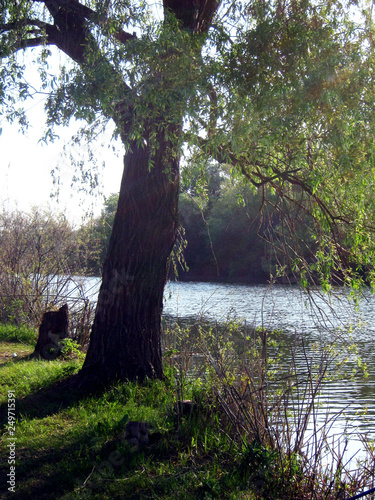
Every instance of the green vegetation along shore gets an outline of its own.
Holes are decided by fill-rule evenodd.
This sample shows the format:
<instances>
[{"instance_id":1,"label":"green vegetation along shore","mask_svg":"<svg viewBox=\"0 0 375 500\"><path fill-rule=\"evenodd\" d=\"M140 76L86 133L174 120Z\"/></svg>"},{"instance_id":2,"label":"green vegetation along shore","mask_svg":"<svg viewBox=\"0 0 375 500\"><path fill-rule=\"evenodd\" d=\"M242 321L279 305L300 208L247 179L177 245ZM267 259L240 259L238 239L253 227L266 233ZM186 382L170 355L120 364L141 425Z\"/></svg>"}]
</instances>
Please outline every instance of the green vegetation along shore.
<instances>
[{"instance_id":1,"label":"green vegetation along shore","mask_svg":"<svg viewBox=\"0 0 375 500\"><path fill-rule=\"evenodd\" d=\"M240 385L235 382L228 359L233 359L231 339L240 334L233 329L225 332L206 332L205 345L208 349L214 333L217 349L214 366L206 365L192 377L192 353L182 351L181 331L167 331L167 337L174 336L175 349L170 349L164 354L165 380L114 384L105 391L90 394L71 388L70 382L81 366L82 360L75 349L67 350L61 358L53 361L35 361L30 356L36 341L36 330L1 325L0 330L1 413L1 461L2 479L14 468L14 488L4 480L1 485L1 498L60 499L88 498L107 499L185 498L262 499L348 498L366 483L365 473L350 481L340 478L340 467L333 473L322 467L317 456L307 463L299 449L288 448L283 440L277 443L266 430L272 420L270 406L259 397L259 388L249 400L244 389L260 383L259 373L243 372ZM265 332L259 332L260 337L252 345L252 363L262 360L256 347L261 345ZM129 437L129 426L147 426L142 439L138 433ZM264 395L266 400L273 399L270 392Z\"/></svg>"}]
</instances>

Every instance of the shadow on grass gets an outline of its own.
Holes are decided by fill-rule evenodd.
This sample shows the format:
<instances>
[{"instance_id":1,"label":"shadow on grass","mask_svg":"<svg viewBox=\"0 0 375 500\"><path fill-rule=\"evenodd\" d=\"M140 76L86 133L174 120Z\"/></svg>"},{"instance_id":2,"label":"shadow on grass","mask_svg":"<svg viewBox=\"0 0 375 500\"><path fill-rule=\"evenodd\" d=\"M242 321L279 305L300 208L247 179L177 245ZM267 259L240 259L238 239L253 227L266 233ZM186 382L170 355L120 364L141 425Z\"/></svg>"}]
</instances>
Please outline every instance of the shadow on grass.
<instances>
[{"instance_id":1,"label":"shadow on grass","mask_svg":"<svg viewBox=\"0 0 375 500\"><path fill-rule=\"evenodd\" d=\"M211 470L213 456L202 454L193 457L183 464L179 462L178 450L185 447L179 434L173 431L172 436L165 435L156 442L134 451L128 447L120 436L95 448L95 431L91 430L81 434L67 446L33 451L19 450L16 469L16 493L8 492L4 484L0 484L0 498L17 500L30 499L44 500L85 498L112 499L125 499L130 500L152 498L212 498L211 494L217 498L226 498L225 492L233 488L233 480L237 470L228 458L217 479L210 478L206 470ZM5 478L7 471L3 464L0 468Z\"/></svg>"},{"instance_id":2,"label":"shadow on grass","mask_svg":"<svg viewBox=\"0 0 375 500\"><path fill-rule=\"evenodd\" d=\"M78 479L86 473L89 474L96 457L90 457L89 448L90 438L90 434L80 435L80 439L75 441L63 448L38 450L35 451L21 450L16 449L16 483L15 492L8 491L8 485L4 484L4 480L0 486L0 498L25 499L23 498L38 499L48 499L59 498L68 491L72 491L80 484ZM0 468L3 478L9 471L9 465L6 465L7 460L2 460L3 465ZM77 450L81 450L85 449L84 456L84 464Z\"/></svg>"},{"instance_id":3,"label":"shadow on grass","mask_svg":"<svg viewBox=\"0 0 375 500\"><path fill-rule=\"evenodd\" d=\"M33 450L23 449L17 450L16 475L16 483L15 492L9 491L5 480L0 483L0 499L5 500L25 500L23 499L47 500L67 498L140 498L139 495L132 496L132 487L128 488L128 493L123 496L118 481L127 483L132 477L144 460L145 453L152 453L151 449L147 450L131 451L124 443L124 437L118 436L108 442L102 436L98 436L96 429L88 429L87 432L81 433L67 445ZM6 460L0 460L0 475L5 478L10 469ZM109 482L113 482L118 495L113 496L107 492ZM94 446L98 440L104 442L100 446Z\"/></svg>"},{"instance_id":4,"label":"shadow on grass","mask_svg":"<svg viewBox=\"0 0 375 500\"><path fill-rule=\"evenodd\" d=\"M105 388L99 388L84 382L79 372L61 380L53 381L46 387L35 391L31 394L23 398L16 398L15 404L17 415L19 420L26 418L30 419L37 418L41 419L54 414L62 409L68 408L75 405L81 399L94 394L100 396L103 392ZM8 404L6 402L0 405L0 428L4 428L7 422L8 412ZM70 371L75 368L71 368Z\"/></svg>"},{"instance_id":5,"label":"shadow on grass","mask_svg":"<svg viewBox=\"0 0 375 500\"><path fill-rule=\"evenodd\" d=\"M16 447L16 493L7 491L6 479L0 483L0 499L21 500L25 498L43 500L87 498L112 499L178 498L189 498L226 497L224 492L231 490L237 471L234 467L233 456L223 456L223 451L204 449L203 445L192 447L192 440L199 428L203 433L199 441L204 442L204 428L211 420L209 415L205 413L196 417L197 421L193 424L190 417L163 434L155 433L154 438L143 448L132 450L124 439L124 426L120 421L106 433L100 430L100 422L93 421L90 425L72 434L68 431L61 439L49 440L45 429L39 448L33 443L27 448ZM100 396L104 389L93 391L93 387L84 386L78 373L56 383L16 402L17 413L28 419L36 418L40 419L58 413L63 409L76 406L79 401L94 394ZM9 471L7 460L8 451L4 446L0 456L0 475L5 478ZM6 411L6 405L2 405L2 412Z\"/></svg>"},{"instance_id":6,"label":"shadow on grass","mask_svg":"<svg viewBox=\"0 0 375 500\"><path fill-rule=\"evenodd\" d=\"M95 453L89 448L96 433L96 429L91 428L72 439L68 446L49 448L44 447L40 450L19 449L15 439L16 455L16 492L8 491L7 479L0 481L0 498L25 499L48 499L59 498L83 484L86 478L100 457L100 451ZM16 410L18 422L24 419L42 419L60 412L61 410L72 407L85 397L95 395L100 396L104 390L93 391L93 387L83 385L81 375L77 374L56 382L23 398L16 399ZM5 432L2 440L3 444L0 456L0 475L5 479L10 470L10 464L8 464L9 452L7 445L10 439ZM0 406L0 422L3 429L7 426L8 408L7 402ZM48 435L45 442L48 447Z\"/></svg>"},{"instance_id":7,"label":"shadow on grass","mask_svg":"<svg viewBox=\"0 0 375 500\"><path fill-rule=\"evenodd\" d=\"M3 360L0 365L0 371L4 368L8 368L8 365L17 363L21 362L25 362L33 360L35 358L32 358L32 353L21 356L14 357L11 355L6 355L6 357L3 357Z\"/></svg>"},{"instance_id":8,"label":"shadow on grass","mask_svg":"<svg viewBox=\"0 0 375 500\"><path fill-rule=\"evenodd\" d=\"M32 346L28 346L19 344L16 344L13 349L8 348L8 352L0 352L0 370L9 366L9 364L14 363L29 361L32 359L32 352L25 352L35 348ZM24 347L24 351L19 352L19 348L20 348ZM12 351L16 352L16 356L14 356Z\"/></svg>"},{"instance_id":9,"label":"shadow on grass","mask_svg":"<svg viewBox=\"0 0 375 500\"><path fill-rule=\"evenodd\" d=\"M183 437L177 429L167 434L155 433L149 443L138 449L132 449L125 440L124 428L119 425L113 428L110 435L102 435L98 427L94 425L82 432L71 437L69 444L65 442L62 447L56 445L32 449L16 449L16 493L8 491L4 480L0 486L0 498L6 500L11 499L15 500L32 499L44 500L81 498L120 499L161 498L181 498L174 494L182 478L186 478L189 488L197 488L195 473L204 469L210 464L206 455L176 468L171 468L171 464L178 462L178 450L185 447L189 439ZM0 459L0 470L3 478L10 471L4 456L7 452L3 450ZM160 470L154 466L156 462L160 465Z\"/></svg>"}]
</instances>

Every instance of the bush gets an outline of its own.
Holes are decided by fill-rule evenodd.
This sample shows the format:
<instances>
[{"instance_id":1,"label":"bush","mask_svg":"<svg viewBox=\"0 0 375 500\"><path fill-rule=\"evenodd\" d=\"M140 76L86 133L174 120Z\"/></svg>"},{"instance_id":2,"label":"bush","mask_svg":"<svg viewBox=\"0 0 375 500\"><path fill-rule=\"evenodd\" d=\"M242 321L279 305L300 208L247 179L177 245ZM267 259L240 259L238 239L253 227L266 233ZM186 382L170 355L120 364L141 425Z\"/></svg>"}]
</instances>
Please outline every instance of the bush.
<instances>
[{"instance_id":1,"label":"bush","mask_svg":"<svg viewBox=\"0 0 375 500\"><path fill-rule=\"evenodd\" d=\"M282 342L282 332L256 328L251 329L234 321L221 325L205 322L165 327L165 342L168 373L174 376L176 387L176 398L183 399L190 396L188 389L194 380L195 387L202 386L193 398L210 409L220 429L219 434L225 435L231 440L237 461L234 475L240 484L254 491L254 498L289 500L300 500L310 498L323 498L330 499L345 498L372 485L372 466L374 454L371 442L362 437L368 451L367 458L353 470L344 458L346 437L345 432L331 444L327 437L334 421L340 414L331 415L322 426L311 431L308 424L315 419L320 391L332 367L338 376L336 354L333 343L319 348L315 357L310 359L303 339L296 336L293 351L288 353L288 362L284 363L286 355ZM301 369L296 360L300 357L306 361L306 367ZM328 455L332 457L328 468L326 463ZM348 357L352 347L348 343Z\"/></svg>"},{"instance_id":2,"label":"bush","mask_svg":"<svg viewBox=\"0 0 375 500\"><path fill-rule=\"evenodd\" d=\"M76 296L80 288L77 280L73 277L74 273L82 269L83 264L80 257L80 242L75 232L63 215L54 215L50 212L34 209L29 215L18 211L0 213L0 322L18 325L25 324L37 326L41 319L42 314L48 309L65 301L69 290L75 289Z\"/></svg>"}]
</instances>

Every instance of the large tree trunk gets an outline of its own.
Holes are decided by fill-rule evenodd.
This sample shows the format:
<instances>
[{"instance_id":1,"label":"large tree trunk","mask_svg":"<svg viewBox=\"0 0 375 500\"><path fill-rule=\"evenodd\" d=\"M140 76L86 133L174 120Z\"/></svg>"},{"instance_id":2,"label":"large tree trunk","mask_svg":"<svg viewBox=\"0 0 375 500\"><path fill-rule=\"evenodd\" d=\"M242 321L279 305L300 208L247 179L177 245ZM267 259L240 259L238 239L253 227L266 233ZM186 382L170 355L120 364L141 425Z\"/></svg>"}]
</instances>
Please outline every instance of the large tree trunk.
<instances>
[{"instance_id":1,"label":"large tree trunk","mask_svg":"<svg viewBox=\"0 0 375 500\"><path fill-rule=\"evenodd\" d=\"M163 101L158 114L160 123L148 131L145 125L143 143L132 143L125 156L123 177L121 185L118 207L103 272L102 282L87 356L80 374L88 383L101 385L120 380L142 380L147 377L163 378L161 348L161 319L163 303L163 293L167 277L169 259L177 235L178 225L179 147L166 137L179 137L182 130L183 104L175 102L172 106ZM182 28L194 34L207 32L221 0L163 0L165 15L174 14L180 22ZM169 82L168 66L164 75L160 64L152 78L164 89L173 88L173 82ZM119 120L114 116L126 144L129 127L126 114ZM148 134L152 137L156 130L160 137L150 145ZM174 108L178 103L180 111Z\"/></svg>"},{"instance_id":2,"label":"large tree trunk","mask_svg":"<svg viewBox=\"0 0 375 500\"><path fill-rule=\"evenodd\" d=\"M137 379L142 380L146 377L163 378L160 340L161 334L161 318L163 303L163 292L167 277L169 259L176 237L178 226L178 206L179 160L178 155L172 154L173 148L161 138L151 158L149 146L133 144L124 157L124 170L116 216L106 259L89 348L81 375L101 384L126 379Z\"/></svg>"}]
</instances>

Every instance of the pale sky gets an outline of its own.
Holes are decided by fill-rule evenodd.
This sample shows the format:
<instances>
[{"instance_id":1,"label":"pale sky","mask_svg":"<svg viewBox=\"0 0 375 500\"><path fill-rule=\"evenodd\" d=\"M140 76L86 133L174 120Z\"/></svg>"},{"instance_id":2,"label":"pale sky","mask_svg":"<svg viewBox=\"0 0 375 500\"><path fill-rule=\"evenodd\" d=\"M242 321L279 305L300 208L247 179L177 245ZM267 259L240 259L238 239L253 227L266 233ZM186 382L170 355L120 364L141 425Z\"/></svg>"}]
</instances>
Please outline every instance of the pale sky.
<instances>
[{"instance_id":1,"label":"pale sky","mask_svg":"<svg viewBox=\"0 0 375 500\"><path fill-rule=\"evenodd\" d=\"M103 196L100 191L106 196L119 190L122 172L122 158L123 154L120 143L115 144L111 139L112 130L108 130L107 137L100 137L94 148L99 166L105 161L105 169L99 168L100 180L102 185L96 197L87 196L80 188L79 184L75 183L76 188L72 189L71 182L74 171L66 154L64 156L64 144L75 159L84 161L89 165L87 158L87 150L84 143L72 149L68 144L70 139L74 132L75 123L70 129L61 127L55 131L61 138L53 143L46 144L40 141L43 135L45 122L44 105L43 97L39 95L25 103L30 125L24 136L19 130L18 124L9 124L0 118L0 127L2 131L0 138L0 210L4 205L8 210L15 207L27 211L33 206L45 206L50 205L53 210L65 212L70 220L78 224L87 212L92 211L95 215L99 215L103 204ZM60 195L58 200L49 196L55 190L51 173L58 165L60 169L61 177ZM36 80L35 66L27 78L31 80ZM116 146L117 156L112 150L109 146ZM105 147L100 146L104 143Z\"/></svg>"},{"instance_id":2,"label":"pale sky","mask_svg":"<svg viewBox=\"0 0 375 500\"><path fill-rule=\"evenodd\" d=\"M77 222L88 210L93 210L95 215L99 215L102 205L102 198L100 191L106 196L119 190L122 172L122 160L120 152L118 156L98 145L96 150L100 165L105 161L106 165L105 169L99 169L102 186L95 197L86 195L83 191L79 192L80 187L76 182L76 189L71 189L71 180L74 172L64 152L64 144L68 143L71 134L68 129L60 131L65 135L51 144L38 143L44 128L36 126L29 129L25 136L20 133L17 125L6 125L0 138L0 205L8 208L17 207L22 210L28 210L33 206L45 206L49 204L53 210L66 211L68 217L73 219ZM58 165L60 169L61 183L60 197L51 199L51 192L56 191L51 173ZM76 148L71 151L75 158L85 158L84 148L80 149Z\"/></svg>"},{"instance_id":3,"label":"pale sky","mask_svg":"<svg viewBox=\"0 0 375 500\"><path fill-rule=\"evenodd\" d=\"M16 206L22 210L28 210L34 205L45 205L49 203L53 209L60 211L66 211L68 218L79 224L81 217L88 211L93 211L95 215L99 215L103 206L103 196L97 199L86 196L71 189L72 170L68 164L67 160L61 157L65 143L69 141L72 135L67 129L58 131L63 139L47 146L38 142L43 135L44 117L43 100L35 98L24 107L30 110L30 127L24 137L18 130L18 126L5 123L0 114L0 128L4 129L0 137L0 206L12 207ZM108 132L107 144L116 146L117 156L109 149L98 146L98 164L106 163L106 168L101 170L102 193L106 196L119 191L123 168L123 152L119 143L113 144L110 140L111 132ZM40 89L40 81L36 65L31 65L30 62L37 60L39 47L16 54L26 66L25 76L28 82L32 84L34 88ZM59 202L50 199L50 194L53 189L52 177L50 173L58 164L61 165L62 180L65 180ZM69 59L60 51L53 46L48 48L54 54L48 58L49 73L58 74L58 66L68 64ZM156 16L159 20L162 16L157 9L162 9L161 2L157 2L151 7L156 9ZM82 148L72 152L77 159L83 152ZM103 143L103 138L97 142Z\"/></svg>"}]
</instances>

